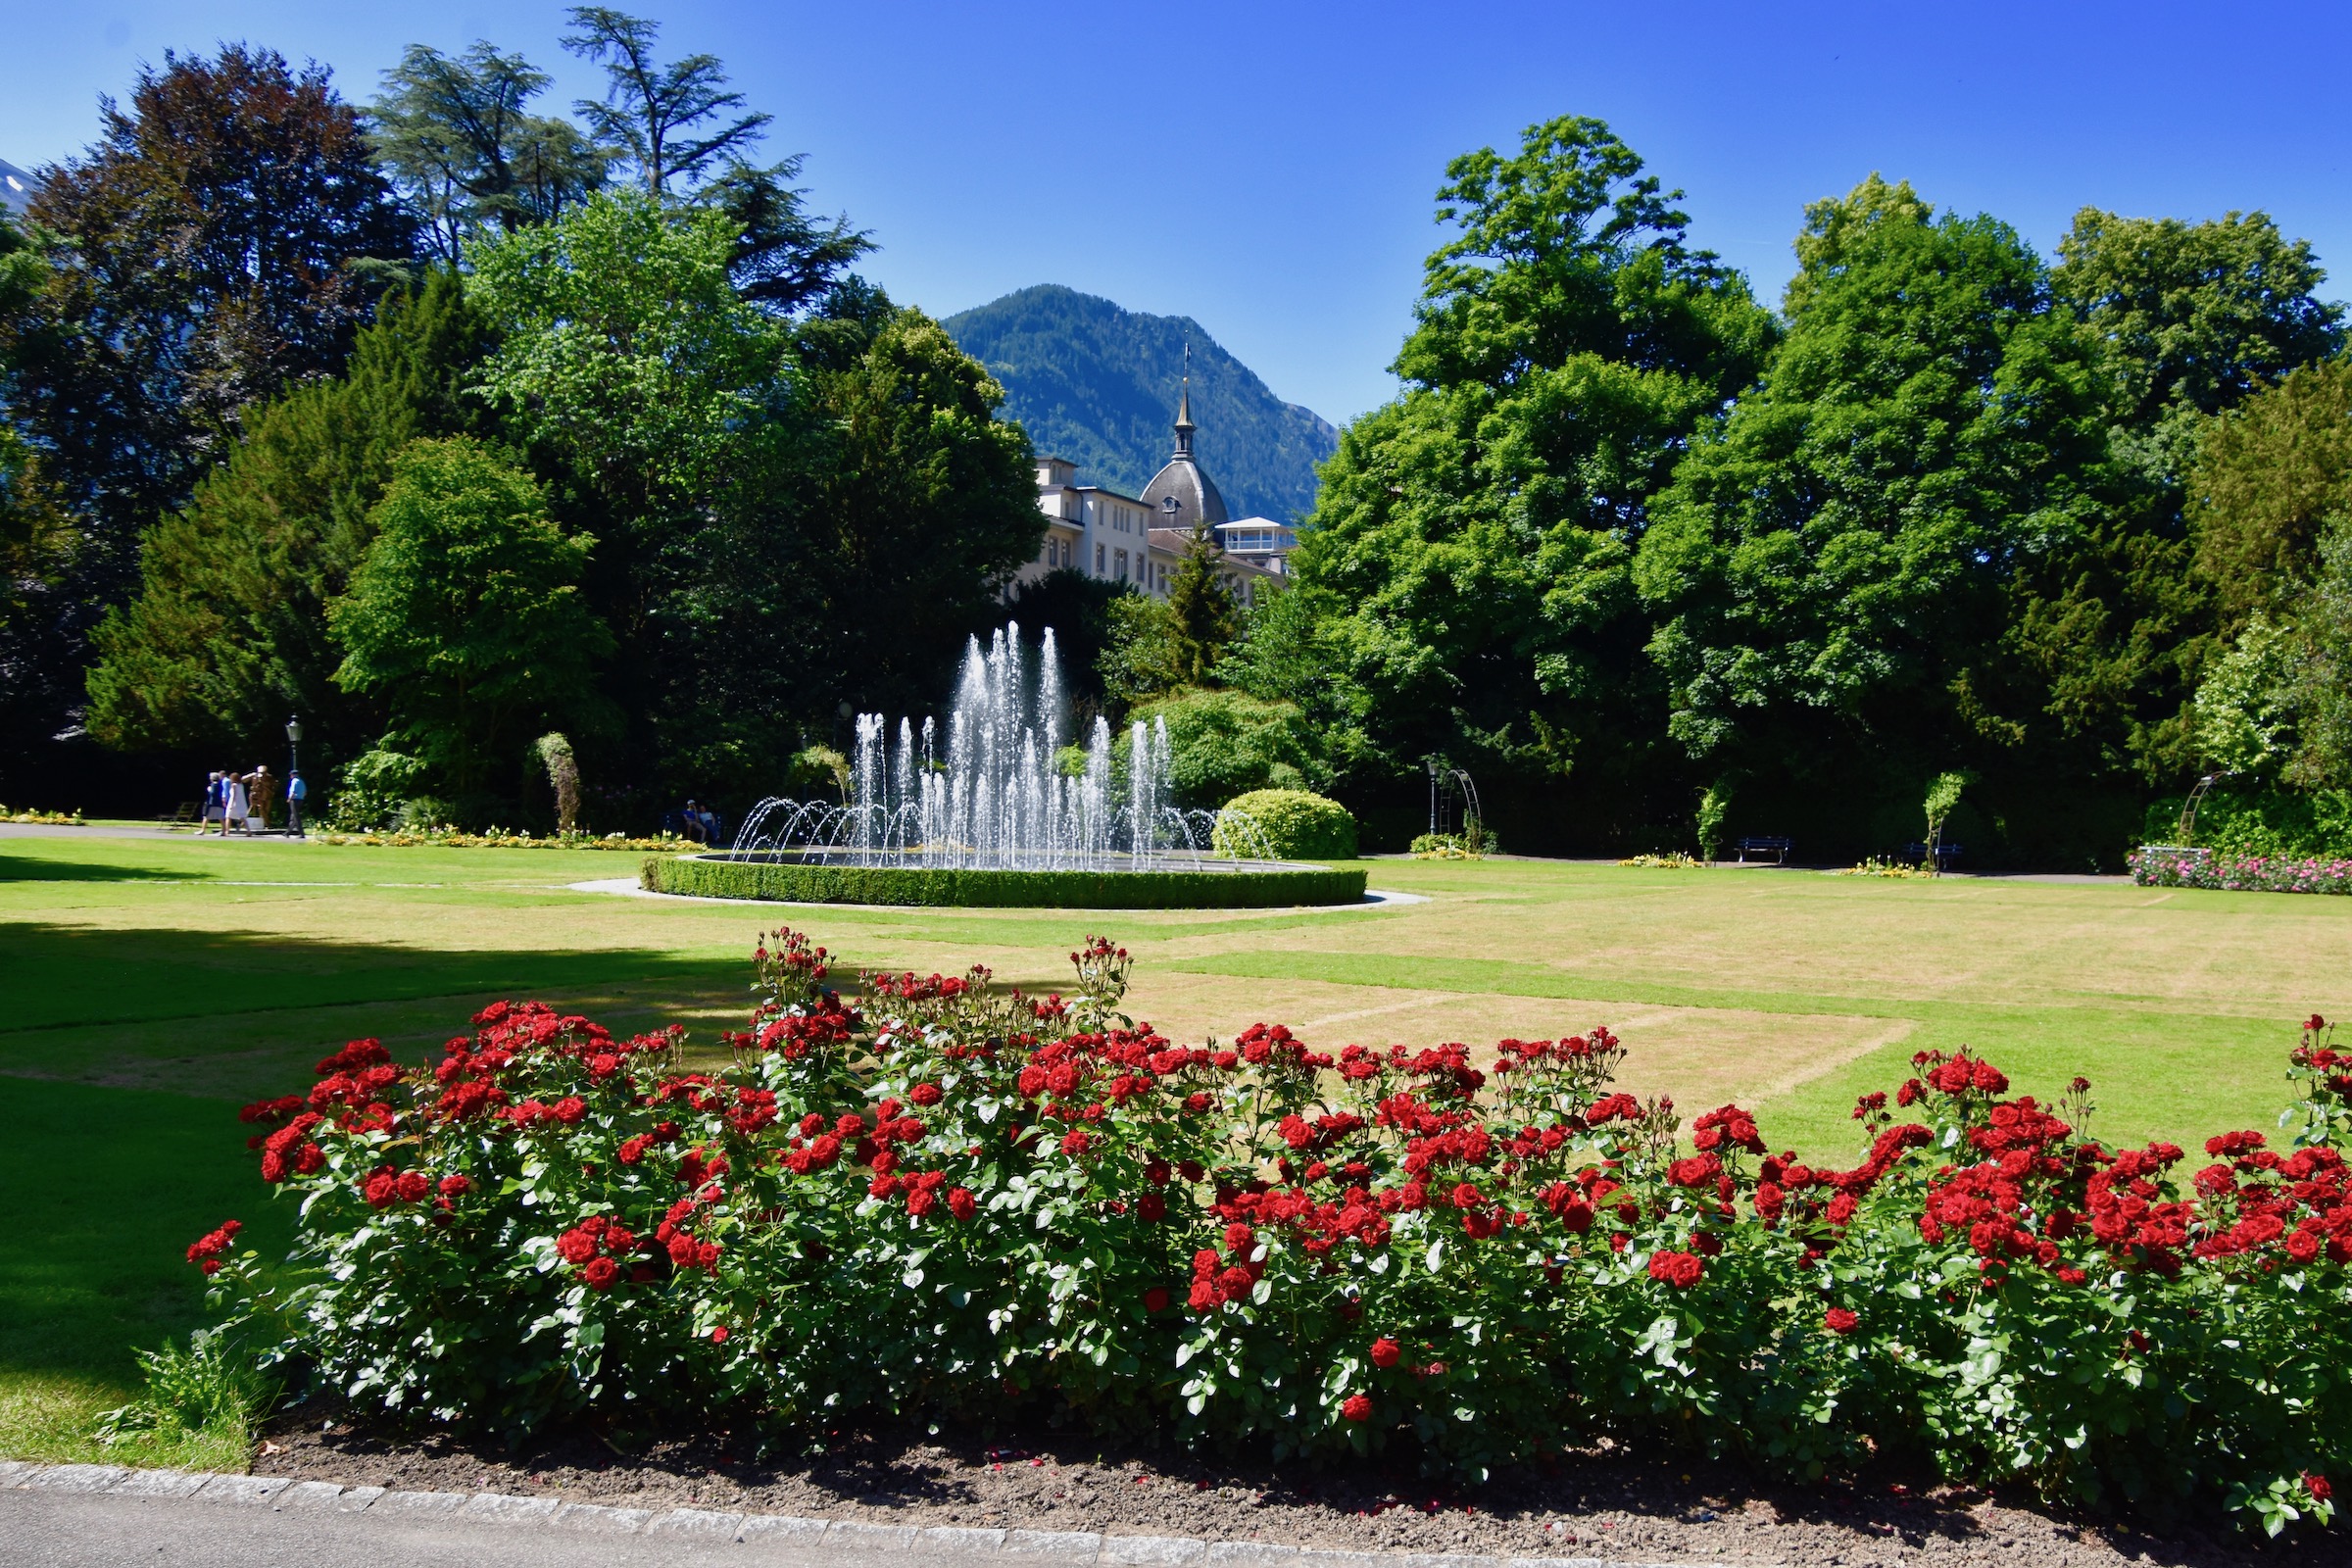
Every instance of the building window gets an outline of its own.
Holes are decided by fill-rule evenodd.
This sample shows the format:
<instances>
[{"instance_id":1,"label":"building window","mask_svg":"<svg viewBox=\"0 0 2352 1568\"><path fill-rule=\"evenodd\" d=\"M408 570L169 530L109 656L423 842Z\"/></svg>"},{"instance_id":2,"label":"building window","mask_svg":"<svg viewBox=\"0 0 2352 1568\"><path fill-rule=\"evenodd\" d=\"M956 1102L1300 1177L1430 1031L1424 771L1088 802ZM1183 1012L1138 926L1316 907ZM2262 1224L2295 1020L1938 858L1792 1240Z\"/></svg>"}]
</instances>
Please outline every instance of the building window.
<instances>
[{"instance_id":1,"label":"building window","mask_svg":"<svg viewBox=\"0 0 2352 1568\"><path fill-rule=\"evenodd\" d=\"M1095 558L1095 574L1099 577L1105 575L1105 546L1099 542L1096 547Z\"/></svg>"}]
</instances>

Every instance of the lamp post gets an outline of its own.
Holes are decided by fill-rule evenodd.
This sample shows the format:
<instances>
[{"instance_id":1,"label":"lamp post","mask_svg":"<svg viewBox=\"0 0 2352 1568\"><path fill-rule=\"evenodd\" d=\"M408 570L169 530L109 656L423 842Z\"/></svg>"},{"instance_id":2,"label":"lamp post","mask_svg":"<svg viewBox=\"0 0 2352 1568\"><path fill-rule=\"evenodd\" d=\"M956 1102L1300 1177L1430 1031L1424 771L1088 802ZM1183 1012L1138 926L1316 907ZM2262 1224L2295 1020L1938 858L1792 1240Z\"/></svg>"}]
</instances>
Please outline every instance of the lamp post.
<instances>
[{"instance_id":1,"label":"lamp post","mask_svg":"<svg viewBox=\"0 0 2352 1568\"><path fill-rule=\"evenodd\" d=\"M285 727L285 733L289 748L288 801L289 815L287 832L289 836L304 836L301 818L301 803L298 748L302 735L302 728L299 717L289 717Z\"/></svg>"}]
</instances>

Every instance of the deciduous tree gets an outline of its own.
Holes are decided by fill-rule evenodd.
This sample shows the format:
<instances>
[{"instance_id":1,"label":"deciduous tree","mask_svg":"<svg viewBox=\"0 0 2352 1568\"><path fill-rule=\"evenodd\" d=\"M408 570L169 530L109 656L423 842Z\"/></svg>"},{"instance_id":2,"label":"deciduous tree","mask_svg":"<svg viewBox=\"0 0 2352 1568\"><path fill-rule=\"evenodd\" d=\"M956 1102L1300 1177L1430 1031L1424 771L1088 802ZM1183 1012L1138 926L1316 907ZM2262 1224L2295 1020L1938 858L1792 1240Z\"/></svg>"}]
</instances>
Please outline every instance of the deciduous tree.
<instances>
[{"instance_id":1,"label":"deciduous tree","mask_svg":"<svg viewBox=\"0 0 2352 1568\"><path fill-rule=\"evenodd\" d=\"M428 761L467 815L478 815L482 797L514 794L531 739L556 724L598 723L604 716L591 680L594 662L612 650L611 633L586 606L578 587L594 540L564 534L549 514L545 494L529 475L489 448L466 436L414 442L395 460L389 482L370 515L375 538L328 614L334 640L346 653L334 678L348 689L372 693L387 705L396 742Z\"/></svg>"},{"instance_id":2,"label":"deciduous tree","mask_svg":"<svg viewBox=\"0 0 2352 1568\"><path fill-rule=\"evenodd\" d=\"M1587 759L1638 814L1663 716L1656 681L1640 655L1645 633L1630 571L1651 506L1694 431L1759 371L1775 328L1738 274L1687 243L1687 218L1631 150L1597 120L1567 118L1530 127L1515 153L1484 149L1452 161L1438 202L1454 236L1428 259L1415 325L1395 366L1408 389L1345 431L1294 565L1310 595L1296 606L1329 608L1339 618L1317 638L1361 694L1345 704L1363 727L1364 751L1387 772L1417 768L1421 752L1453 749L1523 773L1561 775Z\"/></svg>"}]
</instances>

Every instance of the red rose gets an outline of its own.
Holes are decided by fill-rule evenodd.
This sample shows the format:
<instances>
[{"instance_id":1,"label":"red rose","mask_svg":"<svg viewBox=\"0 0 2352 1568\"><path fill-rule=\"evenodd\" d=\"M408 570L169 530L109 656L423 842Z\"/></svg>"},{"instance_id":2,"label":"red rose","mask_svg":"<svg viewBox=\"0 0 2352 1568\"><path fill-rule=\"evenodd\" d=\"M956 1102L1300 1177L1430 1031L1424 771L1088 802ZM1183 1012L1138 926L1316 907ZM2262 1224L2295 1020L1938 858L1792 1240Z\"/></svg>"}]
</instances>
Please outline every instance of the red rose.
<instances>
[{"instance_id":1,"label":"red rose","mask_svg":"<svg viewBox=\"0 0 2352 1568\"><path fill-rule=\"evenodd\" d=\"M965 1188L957 1187L950 1190L947 1197L947 1202L950 1212L958 1220L969 1220L976 1211L976 1201L973 1194Z\"/></svg>"},{"instance_id":2,"label":"red rose","mask_svg":"<svg viewBox=\"0 0 2352 1568\"><path fill-rule=\"evenodd\" d=\"M2311 1494L2316 1500L2327 1501L2331 1497L2332 1490L2330 1483L2323 1476L2305 1472L2302 1479ZM2314 1024L2318 1025L2319 1021L2315 1015Z\"/></svg>"},{"instance_id":3,"label":"red rose","mask_svg":"<svg viewBox=\"0 0 2352 1568\"><path fill-rule=\"evenodd\" d=\"M1064 1136L1060 1143L1061 1152L1072 1157L1083 1155L1092 1141L1090 1135L1083 1130L1073 1130Z\"/></svg>"},{"instance_id":4,"label":"red rose","mask_svg":"<svg viewBox=\"0 0 2352 1568\"><path fill-rule=\"evenodd\" d=\"M2317 1257L2320 1250L2320 1239L2309 1232L2299 1230L2286 1237L2285 1250L2292 1259L2300 1263L2309 1263Z\"/></svg>"},{"instance_id":5,"label":"red rose","mask_svg":"<svg viewBox=\"0 0 2352 1568\"><path fill-rule=\"evenodd\" d=\"M936 1196L933 1190L919 1187L907 1194L906 1202L906 1210L910 1216L919 1218L926 1214L936 1203Z\"/></svg>"},{"instance_id":6,"label":"red rose","mask_svg":"<svg viewBox=\"0 0 2352 1568\"><path fill-rule=\"evenodd\" d=\"M592 1289L603 1291L612 1287L618 1279L620 1272L618 1264L611 1257L597 1256L587 1262L583 1270L583 1278Z\"/></svg>"},{"instance_id":7,"label":"red rose","mask_svg":"<svg viewBox=\"0 0 2352 1568\"><path fill-rule=\"evenodd\" d=\"M466 1194L471 1190L472 1184L469 1177L462 1174L452 1174L441 1179L438 1185L438 1190L443 1196L452 1198Z\"/></svg>"},{"instance_id":8,"label":"red rose","mask_svg":"<svg viewBox=\"0 0 2352 1568\"><path fill-rule=\"evenodd\" d=\"M713 1344L722 1344L726 1342L730 1335L729 1329L724 1324L712 1328L710 1337Z\"/></svg>"},{"instance_id":9,"label":"red rose","mask_svg":"<svg viewBox=\"0 0 2352 1568\"><path fill-rule=\"evenodd\" d=\"M923 1083L912 1087L909 1098L914 1105L928 1107L940 1103L943 1097L941 1087L934 1083Z\"/></svg>"},{"instance_id":10,"label":"red rose","mask_svg":"<svg viewBox=\"0 0 2352 1568\"><path fill-rule=\"evenodd\" d=\"M1687 1289L1697 1282L1703 1273L1703 1263L1697 1255L1685 1251L1661 1250L1652 1254L1648 1264L1648 1272L1652 1278L1680 1289Z\"/></svg>"},{"instance_id":11,"label":"red rose","mask_svg":"<svg viewBox=\"0 0 2352 1568\"><path fill-rule=\"evenodd\" d=\"M594 1256L597 1250L596 1238L582 1227L565 1231L557 1240L558 1252L565 1261L576 1265L584 1263Z\"/></svg>"},{"instance_id":12,"label":"red rose","mask_svg":"<svg viewBox=\"0 0 2352 1568\"><path fill-rule=\"evenodd\" d=\"M567 1125L575 1124L584 1118L587 1108L583 1100L575 1096L567 1096L558 1102L552 1108L552 1113L557 1120Z\"/></svg>"},{"instance_id":13,"label":"red rose","mask_svg":"<svg viewBox=\"0 0 2352 1568\"><path fill-rule=\"evenodd\" d=\"M397 1199L398 1174L386 1167L371 1173L363 1186L363 1196L371 1207L382 1208L388 1206Z\"/></svg>"},{"instance_id":14,"label":"red rose","mask_svg":"<svg viewBox=\"0 0 2352 1568\"><path fill-rule=\"evenodd\" d=\"M431 1181L422 1171L411 1170L399 1175L395 1183L395 1190L398 1200L405 1202L418 1202L430 1194Z\"/></svg>"},{"instance_id":15,"label":"red rose","mask_svg":"<svg viewBox=\"0 0 2352 1568\"><path fill-rule=\"evenodd\" d=\"M1344 1418L1351 1422L1361 1423L1369 1420L1373 1410L1372 1402L1365 1395L1359 1394L1350 1396L1341 1405L1341 1413Z\"/></svg>"},{"instance_id":16,"label":"red rose","mask_svg":"<svg viewBox=\"0 0 2352 1568\"><path fill-rule=\"evenodd\" d=\"M1830 1332L1840 1335L1850 1334L1857 1325L1858 1318L1854 1311L1841 1307L1832 1307L1826 1312L1825 1323Z\"/></svg>"},{"instance_id":17,"label":"red rose","mask_svg":"<svg viewBox=\"0 0 2352 1568\"><path fill-rule=\"evenodd\" d=\"M1222 1235L1226 1250L1236 1255L1246 1255L1252 1246L1255 1235L1249 1225L1237 1222L1228 1226Z\"/></svg>"},{"instance_id":18,"label":"red rose","mask_svg":"<svg viewBox=\"0 0 2352 1568\"><path fill-rule=\"evenodd\" d=\"M1147 1312L1155 1314L1166 1309L1170 1302L1170 1293L1165 1287L1151 1287L1144 1292L1143 1299Z\"/></svg>"},{"instance_id":19,"label":"red rose","mask_svg":"<svg viewBox=\"0 0 2352 1568\"><path fill-rule=\"evenodd\" d=\"M1401 1348L1396 1341L1384 1337L1374 1342L1370 1349L1370 1358L1377 1367L1384 1369L1395 1367L1400 1358Z\"/></svg>"},{"instance_id":20,"label":"red rose","mask_svg":"<svg viewBox=\"0 0 2352 1568\"><path fill-rule=\"evenodd\" d=\"M1165 1218L1165 1201L1158 1193L1151 1193L1143 1196L1137 1202L1136 1209L1139 1218L1146 1222L1157 1222Z\"/></svg>"}]
</instances>

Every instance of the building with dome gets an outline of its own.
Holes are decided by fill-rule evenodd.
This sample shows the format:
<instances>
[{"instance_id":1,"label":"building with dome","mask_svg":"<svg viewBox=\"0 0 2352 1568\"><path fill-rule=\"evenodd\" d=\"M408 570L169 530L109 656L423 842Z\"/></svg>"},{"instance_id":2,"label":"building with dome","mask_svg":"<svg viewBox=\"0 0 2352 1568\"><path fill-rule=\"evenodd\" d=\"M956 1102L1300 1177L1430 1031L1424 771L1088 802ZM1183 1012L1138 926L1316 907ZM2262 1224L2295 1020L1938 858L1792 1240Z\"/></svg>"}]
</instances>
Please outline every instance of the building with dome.
<instances>
[{"instance_id":1,"label":"building with dome","mask_svg":"<svg viewBox=\"0 0 2352 1568\"><path fill-rule=\"evenodd\" d=\"M1054 456L1037 459L1038 504L1050 522L1040 557L1016 575L1024 583L1065 566L1094 577L1128 583L1154 597L1164 598L1197 525L1207 525L1226 552L1222 575L1238 603L1252 604L1260 590L1287 574L1287 557L1297 543L1293 529L1265 518L1231 519L1221 495L1192 450L1196 426L1189 413L1189 369L1183 381L1174 424L1175 450L1138 498L1076 482L1077 465Z\"/></svg>"}]
</instances>

